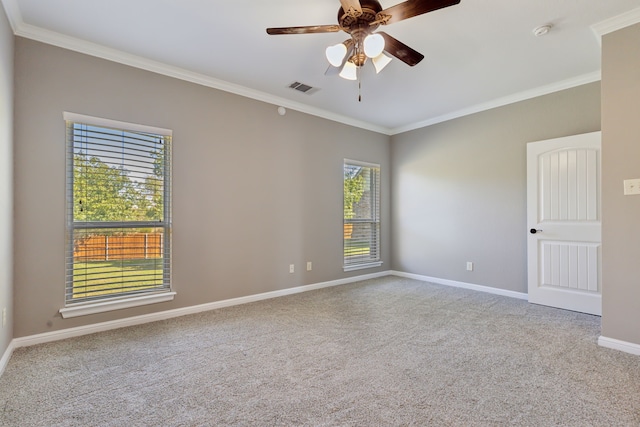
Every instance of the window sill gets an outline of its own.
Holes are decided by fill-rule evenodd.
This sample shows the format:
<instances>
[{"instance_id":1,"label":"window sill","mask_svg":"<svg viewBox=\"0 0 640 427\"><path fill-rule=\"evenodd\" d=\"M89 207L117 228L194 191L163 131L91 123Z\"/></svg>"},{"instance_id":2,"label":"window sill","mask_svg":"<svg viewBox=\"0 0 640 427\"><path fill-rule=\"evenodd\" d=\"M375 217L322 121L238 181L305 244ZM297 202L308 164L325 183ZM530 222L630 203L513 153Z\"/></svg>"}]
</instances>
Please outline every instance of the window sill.
<instances>
[{"instance_id":1,"label":"window sill","mask_svg":"<svg viewBox=\"0 0 640 427\"><path fill-rule=\"evenodd\" d=\"M384 263L381 261L377 261L375 262L371 262L367 263L344 266L343 267L343 271L346 272L364 269L371 268L380 267Z\"/></svg>"},{"instance_id":2,"label":"window sill","mask_svg":"<svg viewBox=\"0 0 640 427\"><path fill-rule=\"evenodd\" d=\"M64 319L94 314L122 309L157 303L170 301L174 299L176 292L166 292L158 294L146 295L115 300L98 302L66 307L58 310Z\"/></svg>"}]
</instances>

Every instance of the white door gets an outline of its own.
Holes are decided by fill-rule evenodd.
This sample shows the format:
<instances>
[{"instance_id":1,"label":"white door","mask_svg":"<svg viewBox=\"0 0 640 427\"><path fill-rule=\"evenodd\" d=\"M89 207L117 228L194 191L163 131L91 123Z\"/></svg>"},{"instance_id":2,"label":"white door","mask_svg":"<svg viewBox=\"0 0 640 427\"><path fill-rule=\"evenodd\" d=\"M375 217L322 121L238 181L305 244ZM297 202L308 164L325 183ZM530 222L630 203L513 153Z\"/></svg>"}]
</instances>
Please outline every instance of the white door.
<instances>
[{"instance_id":1,"label":"white door","mask_svg":"<svg viewBox=\"0 0 640 427\"><path fill-rule=\"evenodd\" d=\"M528 252L528 302L592 314L601 315L601 218L600 199L601 131L527 144L527 194Z\"/></svg>"}]
</instances>

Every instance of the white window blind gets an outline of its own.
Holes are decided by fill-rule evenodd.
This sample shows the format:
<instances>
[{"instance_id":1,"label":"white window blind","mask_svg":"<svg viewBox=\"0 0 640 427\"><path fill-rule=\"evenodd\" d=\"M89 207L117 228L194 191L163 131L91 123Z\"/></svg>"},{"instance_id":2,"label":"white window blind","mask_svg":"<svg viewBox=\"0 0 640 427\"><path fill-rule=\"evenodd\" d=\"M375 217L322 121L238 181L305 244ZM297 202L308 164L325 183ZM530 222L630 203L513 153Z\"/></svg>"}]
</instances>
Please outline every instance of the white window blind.
<instances>
[{"instance_id":1,"label":"white window blind","mask_svg":"<svg viewBox=\"0 0 640 427\"><path fill-rule=\"evenodd\" d=\"M377 266L381 265L380 256L380 166L351 160L344 160L344 216L343 227L344 271Z\"/></svg>"},{"instance_id":2,"label":"white window blind","mask_svg":"<svg viewBox=\"0 0 640 427\"><path fill-rule=\"evenodd\" d=\"M171 131L69 114L65 114L67 134L67 230L66 273L66 305L108 300L144 294L170 292L171 240Z\"/></svg>"}]
</instances>

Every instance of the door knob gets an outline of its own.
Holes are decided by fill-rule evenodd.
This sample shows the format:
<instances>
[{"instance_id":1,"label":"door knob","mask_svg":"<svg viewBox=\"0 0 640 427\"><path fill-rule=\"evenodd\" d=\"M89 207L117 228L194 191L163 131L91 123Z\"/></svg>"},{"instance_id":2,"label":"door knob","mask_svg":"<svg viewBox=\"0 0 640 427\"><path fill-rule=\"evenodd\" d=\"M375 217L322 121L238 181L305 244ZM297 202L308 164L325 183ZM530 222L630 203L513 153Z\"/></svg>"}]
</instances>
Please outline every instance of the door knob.
<instances>
[{"instance_id":1,"label":"door knob","mask_svg":"<svg viewBox=\"0 0 640 427\"><path fill-rule=\"evenodd\" d=\"M539 229L532 228L531 230L530 228L530 232L531 234L542 233L543 230Z\"/></svg>"}]
</instances>

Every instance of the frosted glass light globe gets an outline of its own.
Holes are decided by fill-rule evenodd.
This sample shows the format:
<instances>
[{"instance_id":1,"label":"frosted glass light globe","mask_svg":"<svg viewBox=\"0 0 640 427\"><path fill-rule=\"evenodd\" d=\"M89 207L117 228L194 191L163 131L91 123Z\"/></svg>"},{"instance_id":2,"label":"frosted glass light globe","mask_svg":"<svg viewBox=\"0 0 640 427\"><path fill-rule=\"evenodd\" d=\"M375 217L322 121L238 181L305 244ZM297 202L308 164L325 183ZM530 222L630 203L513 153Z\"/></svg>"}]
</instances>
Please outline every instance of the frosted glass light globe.
<instances>
[{"instance_id":1,"label":"frosted glass light globe","mask_svg":"<svg viewBox=\"0 0 640 427\"><path fill-rule=\"evenodd\" d=\"M372 58L372 61L374 65L376 71L376 75L378 73L391 62L392 59L384 54L385 53L381 53L379 56Z\"/></svg>"},{"instance_id":2,"label":"frosted glass light globe","mask_svg":"<svg viewBox=\"0 0 640 427\"><path fill-rule=\"evenodd\" d=\"M347 62L344 66L342 70L339 75L341 77L348 80L356 80L357 78L357 67L354 63L350 62Z\"/></svg>"},{"instance_id":3,"label":"frosted glass light globe","mask_svg":"<svg viewBox=\"0 0 640 427\"><path fill-rule=\"evenodd\" d=\"M342 42L333 46L327 47L325 53L327 59L332 66L336 67L340 67L347 52L347 48Z\"/></svg>"},{"instance_id":4,"label":"frosted glass light globe","mask_svg":"<svg viewBox=\"0 0 640 427\"><path fill-rule=\"evenodd\" d=\"M374 58L379 56L383 52L385 45L385 41L382 35L375 33L367 36L364 40L364 51L366 56L370 58Z\"/></svg>"}]
</instances>

